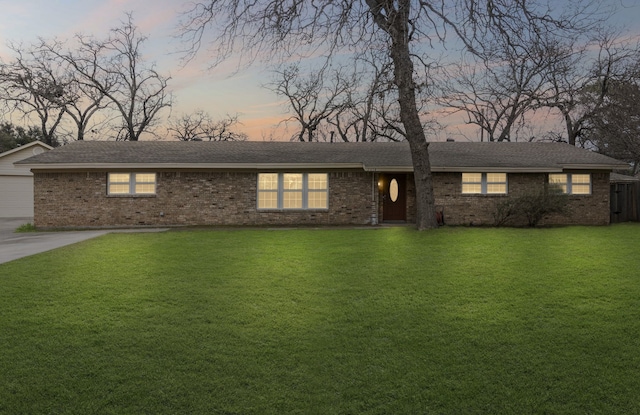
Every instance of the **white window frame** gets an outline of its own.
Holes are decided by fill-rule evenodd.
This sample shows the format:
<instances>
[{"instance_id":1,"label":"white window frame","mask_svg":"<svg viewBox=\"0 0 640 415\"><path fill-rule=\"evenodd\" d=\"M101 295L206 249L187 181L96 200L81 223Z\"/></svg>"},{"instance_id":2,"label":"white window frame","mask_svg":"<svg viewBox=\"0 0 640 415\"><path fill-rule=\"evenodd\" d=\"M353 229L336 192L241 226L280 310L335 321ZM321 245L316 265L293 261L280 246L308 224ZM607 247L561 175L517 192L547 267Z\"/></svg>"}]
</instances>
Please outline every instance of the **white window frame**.
<instances>
[{"instance_id":1,"label":"white window frame","mask_svg":"<svg viewBox=\"0 0 640 415\"><path fill-rule=\"evenodd\" d=\"M156 195L157 181L157 174L154 172L140 172L136 173L130 172L109 172L107 176L107 194L110 196L125 196L138 195L149 196ZM111 187L114 185L128 185L128 192L112 192ZM149 192L137 192L137 185L153 185L153 191ZM112 180L112 175L128 175L128 181L116 181ZM138 177L145 175L153 175L153 181L146 181L138 180Z\"/></svg>"},{"instance_id":2,"label":"white window frame","mask_svg":"<svg viewBox=\"0 0 640 415\"><path fill-rule=\"evenodd\" d=\"M462 184L461 193L467 195L479 194L486 195L504 195L508 194L508 174L501 172L493 172L489 173L485 172L462 172ZM488 181L488 174L504 174L504 181ZM489 192L489 186L495 184L504 185L504 192ZM469 174L480 174L480 181L465 181L465 175ZM473 191L473 192L464 190L465 185L480 185L480 192Z\"/></svg>"},{"instance_id":3,"label":"white window frame","mask_svg":"<svg viewBox=\"0 0 640 415\"><path fill-rule=\"evenodd\" d=\"M262 211L271 210L285 210L289 211L296 210L328 210L328 201L329 175L326 173L310 173L288 172L268 173L266 172L257 174L257 209ZM260 174L277 174L277 189L260 189ZM300 207L284 207L284 195L288 193L301 193L302 202ZM285 189L284 182L286 175L300 175L302 180L302 189ZM325 182L327 186L323 189L315 189L309 188L309 175L321 174L326 177ZM260 207L260 195L268 193L277 193L277 207ZM309 194L323 193L326 198L325 207L309 207Z\"/></svg>"},{"instance_id":4,"label":"white window frame","mask_svg":"<svg viewBox=\"0 0 640 415\"><path fill-rule=\"evenodd\" d=\"M548 183L551 185L559 185L562 189L564 194L573 195L580 195L587 196L592 194L592 175L589 173L550 173L548 176ZM588 183L579 182L579 183L574 181L574 176L588 176ZM575 189L579 188L583 188L588 184L588 192L580 192L576 193ZM558 179L562 179L564 180L552 181L554 176Z\"/></svg>"}]
</instances>

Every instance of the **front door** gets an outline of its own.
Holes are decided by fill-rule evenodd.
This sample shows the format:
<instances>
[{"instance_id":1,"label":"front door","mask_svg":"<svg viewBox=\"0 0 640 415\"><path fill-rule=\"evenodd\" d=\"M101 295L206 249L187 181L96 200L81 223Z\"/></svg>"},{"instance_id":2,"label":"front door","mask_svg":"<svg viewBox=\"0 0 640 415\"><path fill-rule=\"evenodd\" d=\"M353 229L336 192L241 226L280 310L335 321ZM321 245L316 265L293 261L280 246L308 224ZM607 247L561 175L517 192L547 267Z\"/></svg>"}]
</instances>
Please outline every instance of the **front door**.
<instances>
[{"instance_id":1,"label":"front door","mask_svg":"<svg viewBox=\"0 0 640 415\"><path fill-rule=\"evenodd\" d=\"M406 221L406 175L402 174L396 175L387 175L386 189L383 195L383 221Z\"/></svg>"}]
</instances>

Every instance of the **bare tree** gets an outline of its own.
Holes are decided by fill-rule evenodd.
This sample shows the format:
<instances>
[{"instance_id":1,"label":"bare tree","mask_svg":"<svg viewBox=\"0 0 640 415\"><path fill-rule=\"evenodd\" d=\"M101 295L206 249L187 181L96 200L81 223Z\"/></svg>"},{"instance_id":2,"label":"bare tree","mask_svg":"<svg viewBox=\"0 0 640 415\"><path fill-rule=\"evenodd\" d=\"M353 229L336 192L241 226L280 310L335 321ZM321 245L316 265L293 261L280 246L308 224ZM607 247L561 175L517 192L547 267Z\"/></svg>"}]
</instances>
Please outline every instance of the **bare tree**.
<instances>
[{"instance_id":1,"label":"bare tree","mask_svg":"<svg viewBox=\"0 0 640 415\"><path fill-rule=\"evenodd\" d=\"M287 98L288 109L294 114L283 122L293 121L299 127L292 139L296 141L335 141L353 142L382 140L389 141L405 141L403 128L397 110L397 92L392 79L392 65L388 58L368 49L355 60L355 64L350 70L341 65L338 69L324 68L315 72L305 73L301 71L299 64L287 66L284 70L275 71L277 77L267 87L279 95Z\"/></svg>"},{"instance_id":2,"label":"bare tree","mask_svg":"<svg viewBox=\"0 0 640 415\"><path fill-rule=\"evenodd\" d=\"M214 64L228 57L239 49L250 62L259 54L268 52L271 59L284 58L294 54L307 56L320 53L332 58L338 51L346 52L380 46L387 52L393 64L393 79L398 91L399 113L411 152L416 190L417 229L437 227L428 144L420 116L417 91L420 86L414 77L417 65L430 64L430 52L423 47L430 45L429 40L445 41L448 33L454 34L456 40L473 52L488 38L501 37L512 47L526 47L538 36L549 31L567 31L585 27L582 12L572 4L570 13L555 12L533 1L523 0L453 0L371 0L361 1L329 0L319 3L302 0L247 2L240 0L209 0L196 3L186 14L187 20L183 27L183 35L190 45L192 53L196 53L204 40L203 33L215 27L220 28L213 42Z\"/></svg>"},{"instance_id":3,"label":"bare tree","mask_svg":"<svg viewBox=\"0 0 640 415\"><path fill-rule=\"evenodd\" d=\"M40 51L35 48L22 47L21 45L9 44L10 49L17 55L11 63L1 63L0 68L0 99L7 108L7 112L18 113L28 120L35 118L38 123L44 142L50 145L56 145L56 139L66 107L71 99L67 93L68 85L72 82L72 78Z\"/></svg>"},{"instance_id":4,"label":"bare tree","mask_svg":"<svg viewBox=\"0 0 640 415\"><path fill-rule=\"evenodd\" d=\"M117 119L116 123L118 131L115 135L123 139L137 140L141 133L149 130L160 110L170 105L170 97L166 90L168 78L161 77L153 68L146 70L142 64L140 45L147 39L138 35L129 15L129 21L113 31L111 37L105 42L82 36L77 36L80 45L77 52L64 52L77 48L57 39L50 40L40 39L39 43L28 46L10 45L17 57L12 63L0 65L0 76L4 89L1 98L10 112L18 111L27 117L37 117L46 141L53 142L57 133L63 140L70 139L83 140L89 129L93 131ZM75 127L75 138L70 131L70 126ZM113 117L114 110L120 117Z\"/></svg>"},{"instance_id":5,"label":"bare tree","mask_svg":"<svg viewBox=\"0 0 640 415\"><path fill-rule=\"evenodd\" d=\"M327 68L306 74L301 74L300 65L290 65L283 69L276 71L275 79L267 87L280 96L287 98L289 107L294 114L287 121L294 121L298 124L299 130L292 139L303 142L318 141L317 133L322 123L342 108L346 107L347 92L351 87L351 80L343 74L342 68L331 70Z\"/></svg>"},{"instance_id":6,"label":"bare tree","mask_svg":"<svg viewBox=\"0 0 640 415\"><path fill-rule=\"evenodd\" d=\"M32 46L32 50L37 51L38 59L50 66L55 66L58 70L58 75L59 83L63 85L64 103L62 109L67 119L74 125L76 134L75 135L75 140L83 140L88 130L92 129L96 129L101 122L96 122L94 116L107 107L103 93L80 80L73 66L63 59L55 52L64 49L66 45L62 41L55 39L49 41L41 38L39 44Z\"/></svg>"},{"instance_id":7,"label":"bare tree","mask_svg":"<svg viewBox=\"0 0 640 415\"><path fill-rule=\"evenodd\" d=\"M118 116L115 139L137 141L143 133L151 131L157 121L158 113L172 104L172 98L168 88L169 77L163 75L156 71L153 65L145 65L142 56L142 47L147 38L139 34L130 14L127 19L121 26L113 29L108 39L102 40L82 35L75 36L78 46L77 51L61 52L50 46L48 50L68 63L74 70L78 77L79 85L87 91L91 90L94 98L103 96Z\"/></svg>"},{"instance_id":8,"label":"bare tree","mask_svg":"<svg viewBox=\"0 0 640 415\"><path fill-rule=\"evenodd\" d=\"M611 81L608 86L607 94L603 102L590 120L583 138L591 145L595 146L600 152L615 158L629 162L632 167L633 174L640 172L640 87L638 82L621 81L623 82Z\"/></svg>"},{"instance_id":9,"label":"bare tree","mask_svg":"<svg viewBox=\"0 0 640 415\"><path fill-rule=\"evenodd\" d=\"M466 114L468 124L475 124L481 128L481 142L486 137L487 141L511 141L513 133L526 114L536 109L541 98L547 95L549 73L553 63L558 59L559 54L556 47L556 39L541 39L537 45L533 45L528 49L512 49L510 45L499 42L495 44L485 45L481 55L467 54L468 59L464 59L453 65L453 71L447 77L447 81L443 83L443 94L439 101L444 106Z\"/></svg>"},{"instance_id":10,"label":"bare tree","mask_svg":"<svg viewBox=\"0 0 640 415\"><path fill-rule=\"evenodd\" d=\"M327 118L327 123L337 132L339 139L346 142L350 141L361 142L382 140L387 141L405 141L405 135L397 109L397 90L393 82L392 65L387 56L368 49L355 60L351 84L345 91L347 97L345 103Z\"/></svg>"},{"instance_id":11,"label":"bare tree","mask_svg":"<svg viewBox=\"0 0 640 415\"><path fill-rule=\"evenodd\" d=\"M202 110L198 110L190 114L184 114L180 117L174 120L170 120L168 130L176 139L183 141L243 141L247 140L247 135L241 132L236 132L235 127L240 123L238 114L232 115L227 114L226 116L218 120L213 120L211 116Z\"/></svg>"},{"instance_id":12,"label":"bare tree","mask_svg":"<svg viewBox=\"0 0 640 415\"><path fill-rule=\"evenodd\" d=\"M66 114L72 121L75 126L76 136L76 140L84 140L87 132L99 130L101 125L107 123L107 120L103 120L97 121L95 116L108 107L104 95L101 91L80 82L74 81L68 85L68 93L71 98L64 110Z\"/></svg>"},{"instance_id":13,"label":"bare tree","mask_svg":"<svg viewBox=\"0 0 640 415\"><path fill-rule=\"evenodd\" d=\"M236 131L237 127L242 124L239 119L239 114L236 113L232 115L228 114L218 120L214 120L212 124L209 127L207 137L209 141L245 141L249 139L246 133Z\"/></svg>"},{"instance_id":14,"label":"bare tree","mask_svg":"<svg viewBox=\"0 0 640 415\"><path fill-rule=\"evenodd\" d=\"M622 37L617 32L609 30L596 31L596 37L591 41L581 46L573 45L568 49L563 58L555 62L550 73L550 82L552 89L547 97L541 101L540 105L555 109L560 113L566 128L566 140L573 145L580 144L587 131L586 130L605 102L609 89L609 85L616 82L629 82L639 78L635 70L640 54L640 49L636 43Z\"/></svg>"}]
</instances>

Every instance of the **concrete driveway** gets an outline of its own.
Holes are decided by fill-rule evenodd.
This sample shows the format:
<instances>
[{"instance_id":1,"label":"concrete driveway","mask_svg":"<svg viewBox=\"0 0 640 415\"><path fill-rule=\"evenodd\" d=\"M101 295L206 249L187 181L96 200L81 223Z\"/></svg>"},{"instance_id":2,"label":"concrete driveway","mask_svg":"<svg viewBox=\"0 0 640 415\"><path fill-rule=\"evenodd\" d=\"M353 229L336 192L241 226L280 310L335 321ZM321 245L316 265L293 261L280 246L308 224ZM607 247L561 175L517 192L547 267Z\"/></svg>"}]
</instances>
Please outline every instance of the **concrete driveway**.
<instances>
[{"instance_id":1,"label":"concrete driveway","mask_svg":"<svg viewBox=\"0 0 640 415\"><path fill-rule=\"evenodd\" d=\"M0 263L8 262L20 258L47 251L86 240L112 232L122 232L123 230L98 230L76 231L44 232L37 232L15 233L16 228L27 223L32 223L32 218L0 218ZM143 229L145 230L124 230L137 232L162 231L166 229Z\"/></svg>"}]
</instances>

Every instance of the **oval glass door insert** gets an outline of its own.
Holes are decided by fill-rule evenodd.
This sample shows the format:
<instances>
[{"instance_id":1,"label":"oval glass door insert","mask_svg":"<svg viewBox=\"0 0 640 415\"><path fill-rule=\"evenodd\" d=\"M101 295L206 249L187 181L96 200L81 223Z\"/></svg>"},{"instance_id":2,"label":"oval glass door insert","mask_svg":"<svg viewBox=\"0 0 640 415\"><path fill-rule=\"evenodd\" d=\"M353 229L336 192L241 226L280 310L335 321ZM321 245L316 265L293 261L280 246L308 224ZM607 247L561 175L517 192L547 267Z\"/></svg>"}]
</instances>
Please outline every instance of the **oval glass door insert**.
<instances>
[{"instance_id":1,"label":"oval glass door insert","mask_svg":"<svg viewBox=\"0 0 640 415\"><path fill-rule=\"evenodd\" d=\"M389 196L392 202L396 202L398 198L399 191L398 184L397 180L395 178L391 180L389 187Z\"/></svg>"}]
</instances>

